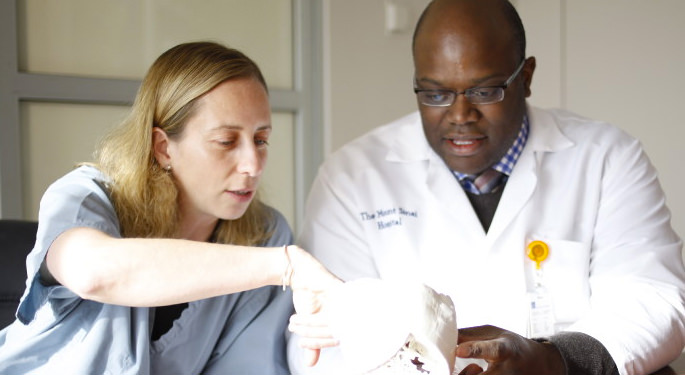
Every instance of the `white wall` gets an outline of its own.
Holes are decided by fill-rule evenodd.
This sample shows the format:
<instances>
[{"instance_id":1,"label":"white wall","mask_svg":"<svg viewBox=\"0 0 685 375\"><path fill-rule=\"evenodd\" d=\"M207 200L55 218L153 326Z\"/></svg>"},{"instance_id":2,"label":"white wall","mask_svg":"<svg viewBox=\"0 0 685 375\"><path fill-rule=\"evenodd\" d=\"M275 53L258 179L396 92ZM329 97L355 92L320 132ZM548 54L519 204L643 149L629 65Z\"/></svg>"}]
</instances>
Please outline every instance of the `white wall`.
<instances>
[{"instance_id":1,"label":"white wall","mask_svg":"<svg viewBox=\"0 0 685 375\"><path fill-rule=\"evenodd\" d=\"M562 107L590 117L610 121L640 139L660 173L660 177L673 217L673 226L682 238L685 234L685 178L680 172L680 164L685 161L685 147L681 143L685 133L680 107L685 95L685 52L680 41L685 35L685 26L680 15L685 14L685 0L630 1L624 0L515 0L527 31L529 55L536 55L538 65L533 82L531 103L544 107ZM351 139L377 126L414 110L416 106L411 87L412 64L410 47L412 30L399 34L387 35L384 29L384 0L327 0L326 23L329 43L325 61L327 72L326 101L327 151L334 150ZM407 6L413 24L428 1L396 1Z\"/></svg>"},{"instance_id":2,"label":"white wall","mask_svg":"<svg viewBox=\"0 0 685 375\"><path fill-rule=\"evenodd\" d=\"M415 110L416 104L412 87L413 65L411 55L411 38L415 22L428 0L325 0L324 30L327 30L324 64L325 116L327 120L327 136L325 150L330 151L335 150L348 141L375 127ZM407 11L407 30L397 33L388 33L385 29L385 3L394 3Z\"/></svg>"},{"instance_id":3,"label":"white wall","mask_svg":"<svg viewBox=\"0 0 685 375\"><path fill-rule=\"evenodd\" d=\"M611 122L639 139L659 172L659 177L672 213L672 225L681 237L685 236L685 178L681 172L685 151L682 141L685 137L681 107L684 99L685 75L685 49L681 48L685 30L681 15L685 13L685 1L679 0L631 1L621 0L516 0L516 5L526 26L529 43L528 54L537 56L538 68L534 77L532 103L543 106L560 106L587 116Z\"/></svg>"}]
</instances>

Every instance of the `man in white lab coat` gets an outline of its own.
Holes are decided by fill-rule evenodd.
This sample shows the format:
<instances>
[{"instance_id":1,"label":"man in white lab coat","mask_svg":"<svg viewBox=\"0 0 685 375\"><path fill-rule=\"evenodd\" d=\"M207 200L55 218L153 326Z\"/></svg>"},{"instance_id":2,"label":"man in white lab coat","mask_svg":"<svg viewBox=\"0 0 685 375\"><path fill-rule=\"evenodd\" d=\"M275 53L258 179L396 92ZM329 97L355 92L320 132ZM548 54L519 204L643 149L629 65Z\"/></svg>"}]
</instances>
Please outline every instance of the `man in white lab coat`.
<instances>
[{"instance_id":1,"label":"man in white lab coat","mask_svg":"<svg viewBox=\"0 0 685 375\"><path fill-rule=\"evenodd\" d=\"M453 298L460 334L456 356L485 359L489 374L648 374L668 364L680 354L685 344L684 271L681 255L682 243L670 226L670 215L655 171L637 140L611 125L587 119L568 112L537 109L526 104L536 64L535 57L525 57L525 34L515 9L505 0L434 0L422 15L414 35L415 88L419 111L373 131L333 153L320 170L309 197L300 243L344 281L368 276L394 280L416 279ZM291 342L291 368L295 374L313 370L325 374L337 367L335 349L323 349L318 365L309 369L301 363L296 335ZM478 175L493 175L481 192ZM481 368L471 365L463 373L479 373Z\"/></svg>"}]
</instances>

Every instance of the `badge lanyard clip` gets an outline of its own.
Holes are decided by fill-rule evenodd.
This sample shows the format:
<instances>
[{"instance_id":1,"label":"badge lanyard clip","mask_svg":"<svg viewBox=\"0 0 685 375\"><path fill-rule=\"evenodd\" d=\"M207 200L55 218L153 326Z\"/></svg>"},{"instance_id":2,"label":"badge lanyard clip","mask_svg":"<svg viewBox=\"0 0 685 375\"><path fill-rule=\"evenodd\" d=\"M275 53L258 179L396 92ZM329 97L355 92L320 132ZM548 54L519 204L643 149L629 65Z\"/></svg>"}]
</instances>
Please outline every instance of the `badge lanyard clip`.
<instances>
[{"instance_id":1,"label":"badge lanyard clip","mask_svg":"<svg viewBox=\"0 0 685 375\"><path fill-rule=\"evenodd\" d=\"M535 262L535 271L534 275L535 285L533 291L528 293L529 299L529 318L528 337L533 338L549 337L554 334L555 319L551 295L547 288L544 285L544 281L542 263L546 260L549 255L549 247L544 241L531 241L527 247L527 252L528 258Z\"/></svg>"}]
</instances>

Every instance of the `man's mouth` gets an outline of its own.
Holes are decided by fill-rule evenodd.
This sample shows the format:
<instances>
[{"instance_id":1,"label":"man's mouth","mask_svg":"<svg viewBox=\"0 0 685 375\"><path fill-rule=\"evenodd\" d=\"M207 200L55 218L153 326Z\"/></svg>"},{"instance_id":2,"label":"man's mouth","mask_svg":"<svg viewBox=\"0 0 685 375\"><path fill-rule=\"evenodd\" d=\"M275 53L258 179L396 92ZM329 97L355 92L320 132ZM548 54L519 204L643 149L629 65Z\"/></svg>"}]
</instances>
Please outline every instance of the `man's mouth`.
<instances>
[{"instance_id":1,"label":"man's mouth","mask_svg":"<svg viewBox=\"0 0 685 375\"><path fill-rule=\"evenodd\" d=\"M454 145L459 146L466 146L474 144L476 142L473 140L464 140L452 139L451 141Z\"/></svg>"},{"instance_id":2,"label":"man's mouth","mask_svg":"<svg viewBox=\"0 0 685 375\"><path fill-rule=\"evenodd\" d=\"M485 139L483 136L479 138L447 138L446 140L452 153L456 154L458 156L470 156L477 152L480 147Z\"/></svg>"}]
</instances>

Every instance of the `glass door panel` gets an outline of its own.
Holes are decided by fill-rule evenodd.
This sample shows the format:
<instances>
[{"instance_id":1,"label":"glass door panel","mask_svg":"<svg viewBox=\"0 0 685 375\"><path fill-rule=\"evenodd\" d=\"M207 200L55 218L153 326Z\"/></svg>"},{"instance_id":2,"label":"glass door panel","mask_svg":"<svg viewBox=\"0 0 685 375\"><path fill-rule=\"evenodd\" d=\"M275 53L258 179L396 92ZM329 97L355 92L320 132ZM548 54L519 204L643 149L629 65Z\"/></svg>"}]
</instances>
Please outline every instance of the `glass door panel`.
<instances>
[{"instance_id":1,"label":"glass door panel","mask_svg":"<svg viewBox=\"0 0 685 375\"><path fill-rule=\"evenodd\" d=\"M259 64L269 85L274 88L289 89L293 88L293 41L292 0L265 0L255 1L233 0L204 0L200 1L170 0L115 1L107 0L19 0L18 7L19 70L24 72L109 78L141 79L149 66L159 54L178 43L201 40L216 41L241 50Z\"/></svg>"}]
</instances>

